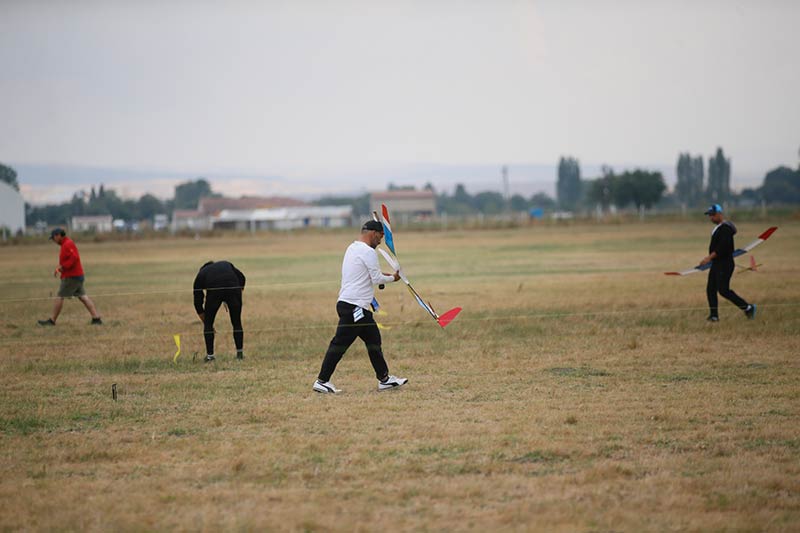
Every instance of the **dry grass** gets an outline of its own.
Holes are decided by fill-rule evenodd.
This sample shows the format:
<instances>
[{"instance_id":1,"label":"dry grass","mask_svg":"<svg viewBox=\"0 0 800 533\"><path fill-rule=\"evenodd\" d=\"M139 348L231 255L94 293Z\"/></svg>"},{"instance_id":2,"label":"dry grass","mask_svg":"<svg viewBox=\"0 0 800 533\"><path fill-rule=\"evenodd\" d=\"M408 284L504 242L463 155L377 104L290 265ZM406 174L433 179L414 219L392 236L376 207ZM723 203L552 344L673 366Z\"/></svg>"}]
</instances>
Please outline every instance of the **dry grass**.
<instances>
[{"instance_id":1,"label":"dry grass","mask_svg":"<svg viewBox=\"0 0 800 533\"><path fill-rule=\"evenodd\" d=\"M384 347L392 372L411 378L405 389L379 395L363 345L353 345L333 377L345 393L336 397L315 395L310 389L335 326L335 304L341 255L354 235L344 232L98 244L78 241L87 271L87 286L107 324L90 328L86 311L69 301L56 329L37 328L34 320L48 316L56 247L45 245L0 249L0 279L4 288L0 308L0 529L182 530L541 530L545 531L796 530L800 521L800 340L800 223L784 222L771 241L756 251L762 271L735 275L733 289L760 305L757 320L748 322L728 301L722 304L720 324L707 325L703 275L671 279L660 272L689 266L704 255L710 225L699 223L541 227L509 230L398 234L398 253L417 289L441 311L459 304L466 309L447 330L440 330L398 285L377 295L387 311ZM191 283L199 265L209 258L231 260L248 275L244 314L246 361L235 362L226 314L218 318L218 362L204 365L201 329L191 306ZM768 224L751 222L741 225L738 244L745 244ZM183 353L175 366L173 333L182 334ZM117 383L119 400L111 400L111 384Z\"/></svg>"}]
</instances>

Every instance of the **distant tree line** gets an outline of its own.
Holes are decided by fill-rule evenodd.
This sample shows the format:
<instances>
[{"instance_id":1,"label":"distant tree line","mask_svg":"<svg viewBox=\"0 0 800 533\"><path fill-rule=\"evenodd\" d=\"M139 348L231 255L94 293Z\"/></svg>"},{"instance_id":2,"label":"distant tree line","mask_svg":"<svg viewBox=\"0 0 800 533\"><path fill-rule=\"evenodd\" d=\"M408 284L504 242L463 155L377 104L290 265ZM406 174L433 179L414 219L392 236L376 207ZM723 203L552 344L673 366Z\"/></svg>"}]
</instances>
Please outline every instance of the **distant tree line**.
<instances>
[{"instance_id":1,"label":"distant tree line","mask_svg":"<svg viewBox=\"0 0 800 533\"><path fill-rule=\"evenodd\" d=\"M43 221L50 225L67 224L73 216L92 215L110 215L115 219L122 219L128 221L151 220L157 214L169 214L175 209L196 209L199 201L202 197L221 196L212 191L209 183L203 178L176 185L174 198L164 201L151 194L146 194L135 200L120 198L114 190L106 188L102 183L96 190L93 186L88 193L82 190L75 193L68 202L38 206L26 205L26 224L32 225L39 221Z\"/></svg>"},{"instance_id":2,"label":"distant tree line","mask_svg":"<svg viewBox=\"0 0 800 533\"><path fill-rule=\"evenodd\" d=\"M730 189L731 159L726 156L721 148L717 148L715 154L709 158L706 173L702 156L693 156L689 153L679 153L676 169L677 180L673 194L668 192L661 173L637 169L617 174L607 167L603 167L599 179L582 180L578 159L571 157L563 157L559 160L557 179L557 204L559 209L570 210L600 208L605 210L611 207L622 208L633 205L640 209L649 208L657 204L697 207L709 203L754 203L783 204L800 203L800 164L796 170L781 166L767 173L761 186L754 189L745 189L737 196Z\"/></svg>"},{"instance_id":3,"label":"distant tree line","mask_svg":"<svg viewBox=\"0 0 800 533\"><path fill-rule=\"evenodd\" d=\"M457 184L452 195L445 193L437 194L432 185L428 182L422 190L431 190L435 193L437 213L457 216L462 215L474 215L480 213L490 215L499 214L510 211L525 212L533 208L551 209L555 207L555 200L543 193L538 193L528 198L518 194L511 196L508 201L500 192L488 191L479 192L473 195L469 194L463 184ZM354 216L363 217L370 216L370 193L353 197L325 196L312 203L316 205L350 205L353 209ZM389 191L402 190L416 190L415 186L398 186L390 183L388 187Z\"/></svg>"},{"instance_id":4,"label":"distant tree line","mask_svg":"<svg viewBox=\"0 0 800 533\"><path fill-rule=\"evenodd\" d=\"M573 211L582 207L589 209L599 205L605 211L613 206L620 209L631 205L639 209L650 208L660 201L666 189L662 173L637 169L616 174L611 167L603 166L601 178L581 180L579 161L572 157L562 157L559 162L557 174L557 205L559 209Z\"/></svg>"},{"instance_id":5,"label":"distant tree line","mask_svg":"<svg viewBox=\"0 0 800 533\"><path fill-rule=\"evenodd\" d=\"M542 192L527 198L517 193L507 199L497 191L485 191L470 195L463 184L456 185L453 194L442 193L436 194L432 184L426 184L424 189L434 191L439 214L468 215L480 213L489 215L507 212L525 212L535 208L546 210L609 209L613 206L619 209L631 206L641 209L648 209L659 203L696 207L706 203L747 202L751 203L788 204L800 203L800 164L796 170L782 166L767 172L761 187L744 189L738 196L730 191L731 161L719 147L709 160L706 173L702 156L693 156L687 152L679 154L676 170L677 182L673 193L669 194L661 173L638 169L617 173L608 167L602 167L600 178L582 179L579 159L569 156L561 157L558 164L555 200ZM38 206L26 205L26 224L31 225L42 220L50 225L65 224L75 215L110 215L115 219L130 221L149 219L160 213L170 214L176 209L196 209L201 198L218 196L204 177L177 184L173 198L164 201L148 193L137 199L123 199L102 184L88 192L78 190L68 202ZM325 196L312 203L316 205L351 205L356 216L362 217L370 215L370 194L347 197ZM0 180L19 190L18 175L12 167L0 163ZM389 190L415 189L410 186L400 186L390 183Z\"/></svg>"}]
</instances>

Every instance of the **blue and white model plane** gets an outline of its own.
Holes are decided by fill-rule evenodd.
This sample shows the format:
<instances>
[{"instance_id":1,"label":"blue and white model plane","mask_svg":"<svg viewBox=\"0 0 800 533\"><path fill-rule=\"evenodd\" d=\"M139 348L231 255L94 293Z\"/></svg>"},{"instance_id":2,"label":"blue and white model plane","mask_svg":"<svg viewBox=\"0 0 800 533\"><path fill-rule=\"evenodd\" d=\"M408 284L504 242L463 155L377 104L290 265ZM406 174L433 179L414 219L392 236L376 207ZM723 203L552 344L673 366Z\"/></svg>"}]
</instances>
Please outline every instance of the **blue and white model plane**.
<instances>
[{"instance_id":1,"label":"blue and white model plane","mask_svg":"<svg viewBox=\"0 0 800 533\"><path fill-rule=\"evenodd\" d=\"M745 247L734 250L732 257L736 258L747 253L768 239L778 228L776 227L771 227L765 231L755 240L750 243ZM711 268L713 262L696 266L690 269L678 272L665 272L665 275L683 276L699 272L705 271Z\"/></svg>"}]
</instances>

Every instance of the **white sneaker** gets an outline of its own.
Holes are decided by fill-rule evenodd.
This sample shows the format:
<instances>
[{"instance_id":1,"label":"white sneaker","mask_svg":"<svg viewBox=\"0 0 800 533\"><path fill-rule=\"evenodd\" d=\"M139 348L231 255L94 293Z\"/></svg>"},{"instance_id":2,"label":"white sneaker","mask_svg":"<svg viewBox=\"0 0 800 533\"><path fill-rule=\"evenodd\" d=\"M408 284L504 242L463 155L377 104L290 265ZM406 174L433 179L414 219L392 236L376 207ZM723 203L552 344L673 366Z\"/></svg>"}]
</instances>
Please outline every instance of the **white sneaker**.
<instances>
[{"instance_id":1,"label":"white sneaker","mask_svg":"<svg viewBox=\"0 0 800 533\"><path fill-rule=\"evenodd\" d=\"M313 390L320 393L328 393L333 394L341 392L341 390L336 388L330 381L326 382L321 382L318 378L313 385Z\"/></svg>"},{"instance_id":2,"label":"white sneaker","mask_svg":"<svg viewBox=\"0 0 800 533\"><path fill-rule=\"evenodd\" d=\"M390 374L385 382L378 381L378 391L382 391L400 387L408 382L408 378L398 378Z\"/></svg>"}]
</instances>

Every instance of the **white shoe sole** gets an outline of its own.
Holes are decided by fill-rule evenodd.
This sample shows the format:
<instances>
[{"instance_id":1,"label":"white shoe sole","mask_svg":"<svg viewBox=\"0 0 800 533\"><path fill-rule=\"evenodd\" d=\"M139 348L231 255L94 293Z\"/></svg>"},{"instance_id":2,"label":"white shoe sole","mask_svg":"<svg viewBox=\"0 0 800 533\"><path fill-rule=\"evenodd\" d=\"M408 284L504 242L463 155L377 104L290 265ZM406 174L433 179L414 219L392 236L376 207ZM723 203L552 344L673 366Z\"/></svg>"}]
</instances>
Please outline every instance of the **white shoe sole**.
<instances>
[{"instance_id":1,"label":"white shoe sole","mask_svg":"<svg viewBox=\"0 0 800 533\"><path fill-rule=\"evenodd\" d=\"M315 383L312 388L315 392L323 394L335 394L341 391L339 389L331 388L321 384Z\"/></svg>"},{"instance_id":2,"label":"white shoe sole","mask_svg":"<svg viewBox=\"0 0 800 533\"><path fill-rule=\"evenodd\" d=\"M407 378L402 381L403 382L397 383L393 383L388 385L379 383L378 390L379 392L397 389L398 388L408 383L408 379Z\"/></svg>"}]
</instances>

